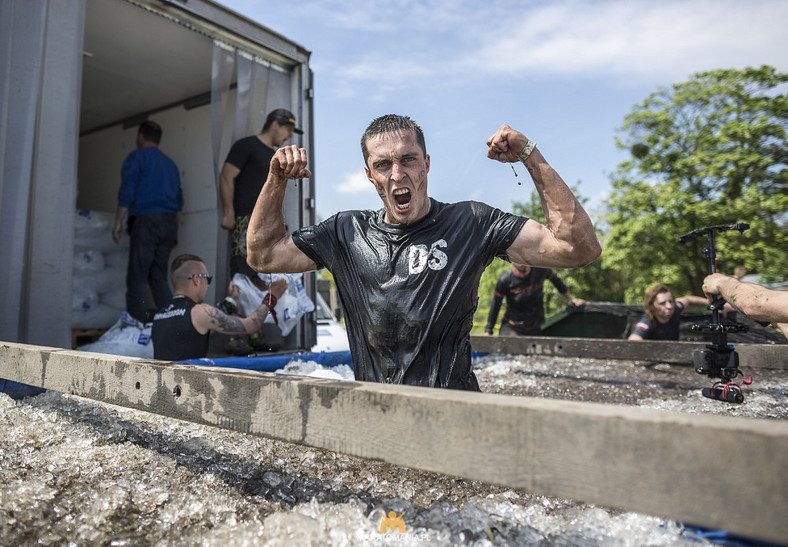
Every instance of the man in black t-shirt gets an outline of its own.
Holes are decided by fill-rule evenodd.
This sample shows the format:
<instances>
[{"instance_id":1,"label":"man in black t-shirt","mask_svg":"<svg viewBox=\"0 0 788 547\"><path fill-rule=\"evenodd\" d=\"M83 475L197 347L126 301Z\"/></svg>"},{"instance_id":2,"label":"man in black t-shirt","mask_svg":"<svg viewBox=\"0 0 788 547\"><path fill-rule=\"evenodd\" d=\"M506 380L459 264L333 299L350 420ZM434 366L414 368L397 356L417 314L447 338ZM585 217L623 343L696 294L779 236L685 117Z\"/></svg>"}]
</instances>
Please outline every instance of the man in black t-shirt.
<instances>
[{"instance_id":1,"label":"man in black t-shirt","mask_svg":"<svg viewBox=\"0 0 788 547\"><path fill-rule=\"evenodd\" d=\"M548 225L507 213L480 202L441 203L427 196L427 180L430 162L421 128L407 116L387 115L372 121L361 140L366 174L384 203L381 211L343 211L315 226L305 227L287 235L281 211L287 180L312 176L307 166L306 150L292 145L277 150L251 218L248 261L255 270L266 272L303 272L325 267L333 274L345 315L356 380L472 390L479 390L471 365L470 336L481 274L495 256L543 267L577 267L593 262L602 252L589 217L559 175L550 167L533 142L504 123L487 142L487 157L503 162L523 161L543 198Z\"/></svg>"},{"instance_id":2,"label":"man in black t-shirt","mask_svg":"<svg viewBox=\"0 0 788 547\"><path fill-rule=\"evenodd\" d=\"M246 242L249 219L260 191L267 177L270 163L276 149L293 137L294 133L303 134L303 131L295 126L296 122L295 116L287 109L277 109L269 112L260 134L246 137L236 141L230 149L220 175L220 196L223 208L221 228L232 232L229 266L231 279L236 273L244 274L261 290L267 290L267 286L247 264L247 249ZM241 336L231 336L228 342L228 352L241 355L250 353L254 349L263 349L270 343L264 333L260 332L251 337Z\"/></svg>"},{"instance_id":3,"label":"man in black t-shirt","mask_svg":"<svg viewBox=\"0 0 788 547\"><path fill-rule=\"evenodd\" d=\"M524 335L538 335L541 331L541 326L545 319L543 297L543 284L548 279L566 299L570 306L581 306L585 303L583 299L574 298L560 277L549 268L535 268L521 264L514 264L512 268L500 275L495 287L485 329L486 334L492 335L504 296L506 300L506 308L498 334L503 336Z\"/></svg>"},{"instance_id":4,"label":"man in black t-shirt","mask_svg":"<svg viewBox=\"0 0 788 547\"><path fill-rule=\"evenodd\" d=\"M285 280L281 279L271 285L269 293L254 312L245 318L235 316L203 302L212 278L201 258L195 255L183 254L175 258L171 266L171 279L174 289L174 295L170 304L157 312L154 316L151 334L155 359L174 361L202 358L207 355L210 332L218 332L226 334L247 334L259 331L269 313L276 305L276 300L286 291L287 284ZM237 288L231 283L228 292L237 295Z\"/></svg>"},{"instance_id":5,"label":"man in black t-shirt","mask_svg":"<svg viewBox=\"0 0 788 547\"><path fill-rule=\"evenodd\" d=\"M284 109L276 109L269 113L260 134L242 138L233 144L227 156L220 175L220 197L223 208L221 228L232 231L232 245L230 263L230 275L242 273L254 279L257 273L246 264L246 233L250 215L262 187L268 175L269 165L276 149L281 146L292 137L294 133L303 134L302 130L295 127L296 119L292 113Z\"/></svg>"}]
</instances>

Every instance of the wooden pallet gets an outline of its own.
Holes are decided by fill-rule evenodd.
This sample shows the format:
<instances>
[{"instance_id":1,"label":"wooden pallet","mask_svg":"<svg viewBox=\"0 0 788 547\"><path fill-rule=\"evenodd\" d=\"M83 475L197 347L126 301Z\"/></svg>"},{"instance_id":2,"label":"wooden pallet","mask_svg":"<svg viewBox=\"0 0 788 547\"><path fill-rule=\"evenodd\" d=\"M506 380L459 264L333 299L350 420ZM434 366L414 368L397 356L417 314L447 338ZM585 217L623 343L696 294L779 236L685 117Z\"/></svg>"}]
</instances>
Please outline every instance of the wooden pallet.
<instances>
[{"instance_id":1,"label":"wooden pallet","mask_svg":"<svg viewBox=\"0 0 788 547\"><path fill-rule=\"evenodd\" d=\"M97 341L108 329L72 329L71 334L71 348L76 349L77 347Z\"/></svg>"}]
</instances>

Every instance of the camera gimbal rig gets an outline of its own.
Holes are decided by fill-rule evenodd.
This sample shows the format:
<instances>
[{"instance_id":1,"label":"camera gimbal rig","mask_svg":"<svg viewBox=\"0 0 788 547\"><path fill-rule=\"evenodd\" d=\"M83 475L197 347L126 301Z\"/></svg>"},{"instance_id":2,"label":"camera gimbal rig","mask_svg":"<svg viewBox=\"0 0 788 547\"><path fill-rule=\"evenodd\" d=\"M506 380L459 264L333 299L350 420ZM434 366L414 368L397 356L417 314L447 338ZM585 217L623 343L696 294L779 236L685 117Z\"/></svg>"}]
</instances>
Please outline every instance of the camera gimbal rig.
<instances>
[{"instance_id":1,"label":"camera gimbal rig","mask_svg":"<svg viewBox=\"0 0 788 547\"><path fill-rule=\"evenodd\" d=\"M739 375L744 375L738 368L739 359L733 345L727 343L727 333L747 331L747 326L722 324L720 320L720 313L725 303L722 298L715 298L708 308L711 312L712 318L710 323L692 325L692 331L707 331L711 333L712 343L693 352L693 361L696 372L707 375L711 378L720 378L710 388L702 388L702 394L708 398L735 403L742 403L744 399L741 386L752 382L750 375L738 383L732 381ZM716 252L714 242L714 233L735 230L741 233L749 228L749 224L737 223L738 224L719 225L699 228L677 238L678 243L684 243L696 240L704 235L708 237L708 247L703 249L703 255L707 258L709 274L716 272Z\"/></svg>"}]
</instances>

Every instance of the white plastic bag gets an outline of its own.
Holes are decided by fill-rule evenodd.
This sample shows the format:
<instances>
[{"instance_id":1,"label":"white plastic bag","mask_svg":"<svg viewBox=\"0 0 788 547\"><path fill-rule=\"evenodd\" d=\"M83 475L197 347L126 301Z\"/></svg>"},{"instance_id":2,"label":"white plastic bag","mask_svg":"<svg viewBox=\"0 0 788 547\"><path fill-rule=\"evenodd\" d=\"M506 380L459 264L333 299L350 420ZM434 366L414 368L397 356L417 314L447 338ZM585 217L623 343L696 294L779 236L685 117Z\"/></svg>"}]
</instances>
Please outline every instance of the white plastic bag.
<instances>
[{"instance_id":1,"label":"white plastic bag","mask_svg":"<svg viewBox=\"0 0 788 547\"><path fill-rule=\"evenodd\" d=\"M82 286L78 287L74 286L72 293L72 309L75 310L88 311L95 307L99 302L99 296L96 291L88 287Z\"/></svg>"},{"instance_id":2,"label":"white plastic bag","mask_svg":"<svg viewBox=\"0 0 788 547\"><path fill-rule=\"evenodd\" d=\"M283 295L277 300L277 304L274 309L277 315L278 324L283 336L287 336L296 325L303 314L314 310L314 304L307 294L303 285L303 274L274 274L261 276L268 284L282 278L286 279L288 284L287 289ZM259 307L262 300L268 293L257 288L248 277L242 274L235 274L232 281L239 289L239 310L245 317ZM270 313L265 322L274 323L273 318Z\"/></svg>"},{"instance_id":3,"label":"white plastic bag","mask_svg":"<svg viewBox=\"0 0 788 547\"><path fill-rule=\"evenodd\" d=\"M103 234L110 233L111 228L114 224L114 214L105 212L90 210L77 210L74 225L76 237L85 237L100 236Z\"/></svg>"},{"instance_id":4,"label":"white plastic bag","mask_svg":"<svg viewBox=\"0 0 788 547\"><path fill-rule=\"evenodd\" d=\"M86 310L80 309L71 309L71 329L100 329L110 327L118 316L119 310L99 302Z\"/></svg>"},{"instance_id":5,"label":"white plastic bag","mask_svg":"<svg viewBox=\"0 0 788 547\"><path fill-rule=\"evenodd\" d=\"M99 293L99 301L102 303L119 310L123 310L126 308L125 285L119 285L117 290L112 290Z\"/></svg>"},{"instance_id":6,"label":"white plastic bag","mask_svg":"<svg viewBox=\"0 0 788 547\"><path fill-rule=\"evenodd\" d=\"M78 289L90 289L100 293L106 292L117 289L123 290L125 296L125 284L126 272L109 268L105 268L99 271L92 271L88 272L75 270L73 276L73 288Z\"/></svg>"},{"instance_id":7,"label":"white plastic bag","mask_svg":"<svg viewBox=\"0 0 788 547\"><path fill-rule=\"evenodd\" d=\"M124 311L114 325L95 342L76 348L82 351L96 352L153 359L153 344L151 338L151 331L152 323L143 324L135 320L131 315Z\"/></svg>"},{"instance_id":8,"label":"white plastic bag","mask_svg":"<svg viewBox=\"0 0 788 547\"><path fill-rule=\"evenodd\" d=\"M74 272L85 273L102 271L105 267L105 262L103 254L99 251L95 249L86 250L78 251L74 253Z\"/></svg>"},{"instance_id":9,"label":"white plastic bag","mask_svg":"<svg viewBox=\"0 0 788 547\"><path fill-rule=\"evenodd\" d=\"M111 231L104 234L88 236L75 235L74 244L75 251L94 250L104 253L108 253L124 249L128 252L129 244L129 237L125 235L121 239L119 245L113 241Z\"/></svg>"},{"instance_id":10,"label":"white plastic bag","mask_svg":"<svg viewBox=\"0 0 788 547\"><path fill-rule=\"evenodd\" d=\"M125 296L125 282L128 257L128 237L121 239L121 246L113 243L111 230L114 223L114 213L88 210L77 210L74 225L74 247L71 328L76 329L103 329L111 326L126 307Z\"/></svg>"},{"instance_id":11,"label":"white plastic bag","mask_svg":"<svg viewBox=\"0 0 788 547\"><path fill-rule=\"evenodd\" d=\"M129 252L126 248L119 250L113 250L113 251L104 253L104 256L106 267L118 270L125 273L128 264Z\"/></svg>"}]
</instances>

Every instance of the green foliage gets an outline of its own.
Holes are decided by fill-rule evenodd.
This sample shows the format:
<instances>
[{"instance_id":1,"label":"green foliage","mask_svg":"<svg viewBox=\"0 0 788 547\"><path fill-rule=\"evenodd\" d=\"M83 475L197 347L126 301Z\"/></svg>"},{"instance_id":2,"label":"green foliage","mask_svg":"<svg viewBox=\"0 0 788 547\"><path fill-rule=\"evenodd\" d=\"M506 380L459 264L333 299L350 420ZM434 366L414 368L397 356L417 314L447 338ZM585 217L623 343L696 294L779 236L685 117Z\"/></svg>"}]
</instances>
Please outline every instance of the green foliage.
<instances>
[{"instance_id":1,"label":"green foliage","mask_svg":"<svg viewBox=\"0 0 788 547\"><path fill-rule=\"evenodd\" d=\"M493 292L498 278L502 273L512 267L509 262L496 258L484 272L481 278L478 293L478 304L477 309L474 315L472 334L477 335L484 334L484 328L486 324ZM502 307L496 325L496 333L505 308L506 307Z\"/></svg>"},{"instance_id":2,"label":"green foliage","mask_svg":"<svg viewBox=\"0 0 788 547\"><path fill-rule=\"evenodd\" d=\"M621 272L608 269L602 261L598 260L586 267L574 269L556 269L555 271L564 282L573 296L587 300L616 302L623 301L626 282ZM474 318L473 334L483 334L495 285L499 276L511 267L510 263L496 258L482 275L479 290L479 302ZM534 219L541 223L545 223L545 216L537 191L533 189L528 202L513 202L512 213ZM566 299L548 281L544 286L544 307L546 317L566 307ZM585 205L586 199L582 197L577 185L571 188L580 202ZM504 303L497 319L496 332L506 307Z\"/></svg>"},{"instance_id":3,"label":"green foliage","mask_svg":"<svg viewBox=\"0 0 788 547\"><path fill-rule=\"evenodd\" d=\"M625 273L630 282L626 290L626 302L638 302L646 285L656 282L667 283L678 294L700 294L702 281L707 273L707 263L702 252L707 242L706 237L685 245L676 244L676 238L694 229L706 226L744 222L752 226L746 233L726 232L715 237L718 271L732 273L734 266L741 265L769 280L782 279L788 269L788 234L785 227L788 220L787 164L788 96L779 92L788 80L788 76L765 66L758 69L718 70L695 75L691 80L656 92L634 108L625 118L617 147L630 151L631 157L620 164L612 179L613 191L606 204L608 211L604 219L610 229L604 240L603 264L606 268Z\"/></svg>"},{"instance_id":4,"label":"green foliage","mask_svg":"<svg viewBox=\"0 0 788 547\"><path fill-rule=\"evenodd\" d=\"M619 301L640 303L645 287L658 281L671 286L676 295L701 294L702 281L709 269L702 251L708 242L705 237L683 245L677 243L678 237L700 227L741 222L750 224L749 231L716 233L717 267L720 272L731 274L739 264L768 281L784 280L788 269L788 188L788 97L785 92L788 75L765 66L740 70L717 70L694 75L690 80L653 93L626 115L616 145L631 156L619 164L611 179L613 190L605 204L607 210L596 228L604 249L601 259L584 268L557 271L575 296L593 301ZM483 332L495 281L510 264L497 260L484 272L479 289L479 305L474 320L474 335ZM537 192L533 191L528 202L513 204L513 212L544 222L544 215ZM549 283L545 287L545 307L547 316L564 306L564 300ZM583 204L576 187L572 189Z\"/></svg>"}]
</instances>

